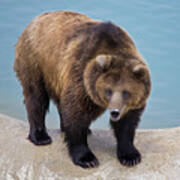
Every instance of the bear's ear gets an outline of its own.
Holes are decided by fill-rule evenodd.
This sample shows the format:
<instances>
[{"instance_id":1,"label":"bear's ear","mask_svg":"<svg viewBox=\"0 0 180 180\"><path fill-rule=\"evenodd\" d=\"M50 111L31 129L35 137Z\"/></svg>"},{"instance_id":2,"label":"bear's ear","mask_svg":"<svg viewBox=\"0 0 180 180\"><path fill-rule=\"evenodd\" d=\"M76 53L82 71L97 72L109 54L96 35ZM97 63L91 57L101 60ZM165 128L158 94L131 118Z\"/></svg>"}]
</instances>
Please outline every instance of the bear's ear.
<instances>
[{"instance_id":1,"label":"bear's ear","mask_svg":"<svg viewBox=\"0 0 180 180\"><path fill-rule=\"evenodd\" d=\"M109 55L99 55L96 57L96 61L98 64L102 69L106 69L110 66L112 61L112 57Z\"/></svg>"},{"instance_id":2,"label":"bear's ear","mask_svg":"<svg viewBox=\"0 0 180 180\"><path fill-rule=\"evenodd\" d=\"M144 65L138 64L140 65L135 65L137 66L133 67L133 72L137 79L138 78L140 80L146 79L145 78L147 69L146 68Z\"/></svg>"}]
</instances>

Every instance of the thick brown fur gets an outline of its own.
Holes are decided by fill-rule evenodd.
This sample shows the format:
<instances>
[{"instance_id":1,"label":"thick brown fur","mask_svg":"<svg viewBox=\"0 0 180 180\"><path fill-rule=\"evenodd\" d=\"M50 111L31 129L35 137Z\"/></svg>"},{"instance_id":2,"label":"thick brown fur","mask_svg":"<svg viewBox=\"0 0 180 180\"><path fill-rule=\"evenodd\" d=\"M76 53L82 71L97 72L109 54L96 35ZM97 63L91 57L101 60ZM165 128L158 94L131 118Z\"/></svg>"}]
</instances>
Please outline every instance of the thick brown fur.
<instances>
[{"instance_id":1,"label":"thick brown fur","mask_svg":"<svg viewBox=\"0 0 180 180\"><path fill-rule=\"evenodd\" d=\"M57 106L61 120L61 129L65 132L70 154L74 163L84 167L92 167L97 165L98 161L89 148L87 142L87 130L92 121L102 114L108 106L108 100L103 97L105 91L102 87L112 85L111 89L119 87L119 92L124 88L132 93L133 98L129 102L128 109L126 113L144 108L150 92L151 83L150 82L149 71L145 62L137 50L129 35L121 28L109 22L96 21L84 15L78 13L67 11L58 11L51 13L45 13L35 18L27 27L20 37L16 46L16 54L14 68L23 88L23 92L30 126L30 130L29 139L34 143L38 145L47 144L51 142L51 140L47 133L44 121L46 113L48 109L50 98L54 101ZM109 56L111 60L102 68L96 59L100 55ZM145 74L137 73L138 78L132 70L138 65L142 65ZM104 78L108 76L108 84L106 84ZM124 79L120 83L119 78ZM116 128L112 122L112 127ZM114 85L117 81L119 84ZM115 129L115 136L117 137Z\"/></svg>"}]
</instances>

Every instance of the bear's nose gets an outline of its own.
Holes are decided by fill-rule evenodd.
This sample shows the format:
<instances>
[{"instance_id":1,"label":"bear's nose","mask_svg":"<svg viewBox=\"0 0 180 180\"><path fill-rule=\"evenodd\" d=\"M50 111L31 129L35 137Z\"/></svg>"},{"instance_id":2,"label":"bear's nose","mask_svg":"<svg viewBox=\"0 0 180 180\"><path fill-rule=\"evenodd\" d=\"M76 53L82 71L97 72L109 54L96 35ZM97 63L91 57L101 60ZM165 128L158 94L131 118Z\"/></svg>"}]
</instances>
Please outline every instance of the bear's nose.
<instances>
[{"instance_id":1,"label":"bear's nose","mask_svg":"<svg viewBox=\"0 0 180 180\"><path fill-rule=\"evenodd\" d=\"M113 109L110 111L111 119L111 120L115 121L119 120L120 114L120 110L118 109Z\"/></svg>"}]
</instances>

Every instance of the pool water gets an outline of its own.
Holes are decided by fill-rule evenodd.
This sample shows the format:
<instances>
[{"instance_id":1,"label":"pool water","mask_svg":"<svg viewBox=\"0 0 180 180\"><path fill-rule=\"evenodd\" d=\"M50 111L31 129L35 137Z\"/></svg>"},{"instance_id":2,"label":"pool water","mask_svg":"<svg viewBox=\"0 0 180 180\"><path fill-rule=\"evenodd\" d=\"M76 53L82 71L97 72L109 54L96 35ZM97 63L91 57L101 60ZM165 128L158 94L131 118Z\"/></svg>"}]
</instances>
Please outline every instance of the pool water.
<instances>
[{"instance_id":1,"label":"pool water","mask_svg":"<svg viewBox=\"0 0 180 180\"><path fill-rule=\"evenodd\" d=\"M176 0L172 1L166 0L158 0L154 1L144 0L134 0L130 1L116 0L106 0L102 1L88 0L84 1L66 0L56 0L50 1L46 0L42 1L38 0L25 1L15 0L1 0L0 5L0 112L22 120L27 121L25 109L23 103L22 89L16 79L13 71L14 51L14 47L20 34L33 18L38 15L47 11L64 10L71 10L83 13L93 18L108 21L110 20L114 23L121 26L128 31L135 42L139 50L146 60L151 71L153 87L151 96L139 127L142 128L165 128L179 126L180 122L180 51L180 1ZM59 118L55 106L51 104L50 112L47 117L47 123L49 128L59 128ZM108 128L109 120L109 116L107 112L97 120L93 125L94 128Z\"/></svg>"}]
</instances>

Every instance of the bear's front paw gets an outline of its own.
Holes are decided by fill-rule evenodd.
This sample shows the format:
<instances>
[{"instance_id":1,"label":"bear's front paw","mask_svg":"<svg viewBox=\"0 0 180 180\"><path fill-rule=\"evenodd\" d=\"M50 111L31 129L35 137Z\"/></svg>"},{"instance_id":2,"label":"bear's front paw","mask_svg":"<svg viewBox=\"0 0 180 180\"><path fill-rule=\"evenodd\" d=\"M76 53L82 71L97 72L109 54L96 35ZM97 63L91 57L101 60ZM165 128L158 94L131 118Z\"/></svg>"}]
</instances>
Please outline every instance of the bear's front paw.
<instances>
[{"instance_id":1,"label":"bear's front paw","mask_svg":"<svg viewBox=\"0 0 180 180\"><path fill-rule=\"evenodd\" d=\"M132 145L133 146L126 148L128 147L124 148L119 148L117 153L119 160L122 165L129 166L133 166L141 162L141 155L137 149Z\"/></svg>"},{"instance_id":2,"label":"bear's front paw","mask_svg":"<svg viewBox=\"0 0 180 180\"><path fill-rule=\"evenodd\" d=\"M33 143L36 145L46 145L51 144L52 141L50 137L44 129L40 130L35 130L29 134L28 139Z\"/></svg>"},{"instance_id":3,"label":"bear's front paw","mask_svg":"<svg viewBox=\"0 0 180 180\"><path fill-rule=\"evenodd\" d=\"M83 168L90 168L95 167L99 165L99 163L97 159L94 154L90 151L88 147L84 146L77 146L75 147L74 147L70 150L73 162L74 162L74 164L81 166Z\"/></svg>"}]
</instances>

